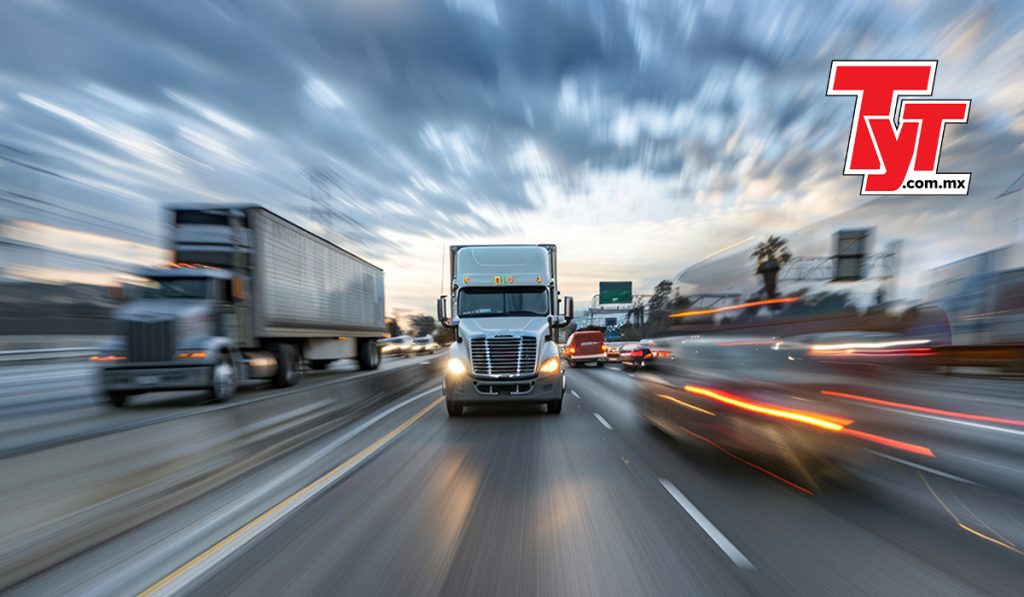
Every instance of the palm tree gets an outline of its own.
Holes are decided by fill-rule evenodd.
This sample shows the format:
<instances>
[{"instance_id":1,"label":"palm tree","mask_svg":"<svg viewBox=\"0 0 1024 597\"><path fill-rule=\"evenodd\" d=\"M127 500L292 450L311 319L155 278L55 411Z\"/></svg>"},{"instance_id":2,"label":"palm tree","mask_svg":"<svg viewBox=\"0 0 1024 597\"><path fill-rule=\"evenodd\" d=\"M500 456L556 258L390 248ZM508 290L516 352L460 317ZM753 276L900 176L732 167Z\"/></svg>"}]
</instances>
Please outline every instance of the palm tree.
<instances>
[{"instance_id":1,"label":"palm tree","mask_svg":"<svg viewBox=\"0 0 1024 597\"><path fill-rule=\"evenodd\" d=\"M788 242L780 236L771 235L765 240L759 243L750 256L755 259L757 263L756 274L761 275L764 282L765 294L770 298L777 298L777 280L778 272L793 258L788 248Z\"/></svg>"}]
</instances>

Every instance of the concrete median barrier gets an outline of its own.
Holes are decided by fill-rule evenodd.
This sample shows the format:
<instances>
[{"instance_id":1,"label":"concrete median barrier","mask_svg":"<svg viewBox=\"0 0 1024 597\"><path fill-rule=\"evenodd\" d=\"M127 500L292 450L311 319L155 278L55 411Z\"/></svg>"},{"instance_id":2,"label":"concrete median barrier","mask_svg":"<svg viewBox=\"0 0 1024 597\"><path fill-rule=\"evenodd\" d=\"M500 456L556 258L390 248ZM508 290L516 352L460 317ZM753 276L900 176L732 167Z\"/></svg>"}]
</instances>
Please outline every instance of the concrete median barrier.
<instances>
[{"instance_id":1,"label":"concrete median barrier","mask_svg":"<svg viewBox=\"0 0 1024 597\"><path fill-rule=\"evenodd\" d=\"M91 356L97 354L97 349L90 347L31 349L23 350L0 350L0 367L36 364L52 364L70 362L84 362Z\"/></svg>"},{"instance_id":2,"label":"concrete median barrier","mask_svg":"<svg viewBox=\"0 0 1024 597\"><path fill-rule=\"evenodd\" d=\"M440 375L443 359L437 356L417 365L302 386L255 401L233 404L183 417L116 432L0 460L0 565L0 589L9 587L72 556L169 511L275 458L430 382Z\"/></svg>"}]
</instances>

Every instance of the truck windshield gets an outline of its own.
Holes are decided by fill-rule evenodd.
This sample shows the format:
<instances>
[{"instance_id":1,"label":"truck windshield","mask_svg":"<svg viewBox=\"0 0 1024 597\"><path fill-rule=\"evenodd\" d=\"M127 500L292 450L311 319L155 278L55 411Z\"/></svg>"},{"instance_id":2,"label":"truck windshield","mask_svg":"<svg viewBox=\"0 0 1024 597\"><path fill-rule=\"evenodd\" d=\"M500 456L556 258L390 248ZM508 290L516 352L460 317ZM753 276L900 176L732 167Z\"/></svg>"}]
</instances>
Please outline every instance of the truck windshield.
<instances>
[{"instance_id":1,"label":"truck windshield","mask_svg":"<svg viewBox=\"0 0 1024 597\"><path fill-rule=\"evenodd\" d=\"M540 316L547 315L548 311L547 290L543 288L518 289L514 288L468 288L460 291L458 312L460 317L521 316Z\"/></svg>"},{"instance_id":2,"label":"truck windshield","mask_svg":"<svg viewBox=\"0 0 1024 597\"><path fill-rule=\"evenodd\" d=\"M171 278L154 280L157 286L146 288L143 294L143 298L175 298L204 299L209 298L209 286L207 278Z\"/></svg>"}]
</instances>

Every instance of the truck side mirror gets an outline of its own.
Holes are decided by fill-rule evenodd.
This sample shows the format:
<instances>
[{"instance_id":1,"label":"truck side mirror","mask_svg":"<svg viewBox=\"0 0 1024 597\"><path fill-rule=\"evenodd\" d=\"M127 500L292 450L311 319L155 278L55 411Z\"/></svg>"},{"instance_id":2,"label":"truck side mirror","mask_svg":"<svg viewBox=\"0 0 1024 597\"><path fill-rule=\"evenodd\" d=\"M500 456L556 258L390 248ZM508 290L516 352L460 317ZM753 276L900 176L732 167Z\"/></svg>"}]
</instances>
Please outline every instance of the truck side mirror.
<instances>
[{"instance_id":1,"label":"truck side mirror","mask_svg":"<svg viewBox=\"0 0 1024 597\"><path fill-rule=\"evenodd\" d=\"M563 300L563 309L565 320L566 325L571 322L574 317L574 298L571 296L566 296Z\"/></svg>"},{"instance_id":2,"label":"truck side mirror","mask_svg":"<svg viewBox=\"0 0 1024 597\"><path fill-rule=\"evenodd\" d=\"M454 327L447 313L447 305L446 296L440 296L437 300L437 320L443 327L450 328Z\"/></svg>"}]
</instances>

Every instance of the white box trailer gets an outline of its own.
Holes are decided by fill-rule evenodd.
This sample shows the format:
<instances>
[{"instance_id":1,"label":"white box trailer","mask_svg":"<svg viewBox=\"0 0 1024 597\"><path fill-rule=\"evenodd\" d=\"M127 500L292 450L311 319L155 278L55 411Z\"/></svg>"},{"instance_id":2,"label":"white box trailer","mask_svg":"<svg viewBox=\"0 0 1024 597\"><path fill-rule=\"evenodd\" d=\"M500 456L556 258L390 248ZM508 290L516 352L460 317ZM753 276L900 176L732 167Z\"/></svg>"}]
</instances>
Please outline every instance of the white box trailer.
<instances>
[{"instance_id":1,"label":"white box trailer","mask_svg":"<svg viewBox=\"0 0 1024 597\"><path fill-rule=\"evenodd\" d=\"M254 332L261 337L288 337L295 336L328 337L368 332L384 334L384 283L381 269L328 241L262 208L249 208L249 227L253 236L252 283L255 313Z\"/></svg>"}]
</instances>

